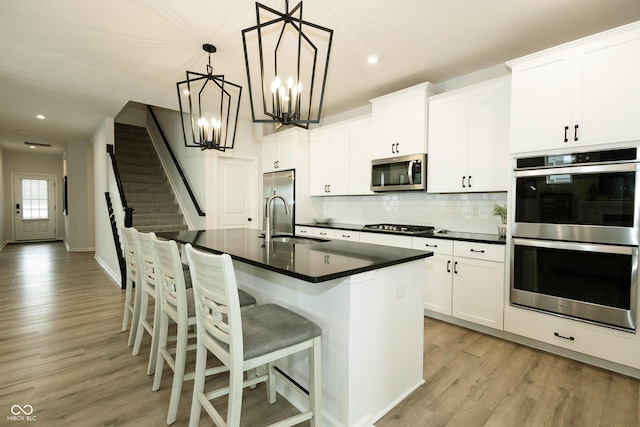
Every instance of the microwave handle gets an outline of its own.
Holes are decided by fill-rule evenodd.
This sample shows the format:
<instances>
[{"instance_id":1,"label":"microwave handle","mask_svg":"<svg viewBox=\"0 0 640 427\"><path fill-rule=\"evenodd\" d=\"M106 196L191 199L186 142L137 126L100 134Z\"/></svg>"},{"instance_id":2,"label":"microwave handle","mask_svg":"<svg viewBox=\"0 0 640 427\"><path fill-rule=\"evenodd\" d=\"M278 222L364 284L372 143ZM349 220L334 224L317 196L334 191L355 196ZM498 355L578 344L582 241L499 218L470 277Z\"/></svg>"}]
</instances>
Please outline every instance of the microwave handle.
<instances>
[{"instance_id":1,"label":"microwave handle","mask_svg":"<svg viewBox=\"0 0 640 427\"><path fill-rule=\"evenodd\" d=\"M413 176L413 170L414 160L410 160L408 166L408 172L407 177L408 175L409 183L410 185L414 185Z\"/></svg>"}]
</instances>

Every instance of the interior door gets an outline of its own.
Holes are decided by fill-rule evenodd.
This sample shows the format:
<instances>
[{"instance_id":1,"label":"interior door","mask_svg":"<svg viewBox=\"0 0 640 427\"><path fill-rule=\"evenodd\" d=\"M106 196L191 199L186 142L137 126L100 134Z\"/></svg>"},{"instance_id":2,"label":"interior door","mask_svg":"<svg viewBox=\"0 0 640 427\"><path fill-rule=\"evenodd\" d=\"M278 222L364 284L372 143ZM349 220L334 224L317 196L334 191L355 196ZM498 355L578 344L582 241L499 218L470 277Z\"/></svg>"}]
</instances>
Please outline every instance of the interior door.
<instances>
[{"instance_id":1,"label":"interior door","mask_svg":"<svg viewBox=\"0 0 640 427\"><path fill-rule=\"evenodd\" d=\"M257 173L258 173L257 161L252 159L228 158L223 157L219 159L219 178L221 194L219 208L219 228L261 228L261 221L257 213L258 185Z\"/></svg>"},{"instance_id":2,"label":"interior door","mask_svg":"<svg viewBox=\"0 0 640 427\"><path fill-rule=\"evenodd\" d=\"M55 175L21 175L13 175L14 191L14 229L15 241L32 241L57 239L57 219L55 197Z\"/></svg>"}]
</instances>

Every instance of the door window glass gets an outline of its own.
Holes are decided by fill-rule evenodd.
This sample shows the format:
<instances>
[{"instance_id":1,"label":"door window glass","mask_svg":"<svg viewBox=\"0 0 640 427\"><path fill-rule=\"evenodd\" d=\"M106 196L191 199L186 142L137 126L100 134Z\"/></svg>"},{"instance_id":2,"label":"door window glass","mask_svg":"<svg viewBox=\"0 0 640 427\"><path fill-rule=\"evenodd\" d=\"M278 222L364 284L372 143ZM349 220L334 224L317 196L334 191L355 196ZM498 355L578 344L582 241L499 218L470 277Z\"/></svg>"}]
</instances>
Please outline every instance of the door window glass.
<instances>
[{"instance_id":1,"label":"door window glass","mask_svg":"<svg viewBox=\"0 0 640 427\"><path fill-rule=\"evenodd\" d=\"M44 179L22 179L22 201L23 205L22 210L22 216L24 220L35 219L48 219L49 215L48 208L48 180Z\"/></svg>"}]
</instances>

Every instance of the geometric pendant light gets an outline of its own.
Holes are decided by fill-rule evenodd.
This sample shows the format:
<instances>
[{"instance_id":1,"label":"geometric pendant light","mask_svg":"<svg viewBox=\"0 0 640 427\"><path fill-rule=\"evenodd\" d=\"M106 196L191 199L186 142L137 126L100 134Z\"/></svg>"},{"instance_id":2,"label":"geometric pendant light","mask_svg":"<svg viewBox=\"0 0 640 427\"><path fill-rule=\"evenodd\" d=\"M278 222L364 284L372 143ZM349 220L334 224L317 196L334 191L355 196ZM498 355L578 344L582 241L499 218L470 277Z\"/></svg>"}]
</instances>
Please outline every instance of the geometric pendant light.
<instances>
[{"instance_id":1,"label":"geometric pendant light","mask_svg":"<svg viewBox=\"0 0 640 427\"><path fill-rule=\"evenodd\" d=\"M294 9L289 10L289 1L285 0L285 13L280 12L256 2L256 15L257 25L243 30L242 35L251 108L253 123L275 123L277 128L284 125L292 125L308 128L309 123L319 123L324 97L333 34L333 30L303 20L302 13L303 5L301 1Z\"/></svg>"},{"instance_id":2,"label":"geometric pendant light","mask_svg":"<svg viewBox=\"0 0 640 427\"><path fill-rule=\"evenodd\" d=\"M234 147L242 87L225 80L223 75L214 75L211 63L211 54L216 52L215 46L208 44L203 44L203 50L209 54L209 61L206 74L186 71L186 80L177 83L178 98L181 112L183 133L186 147L198 147L202 150L212 149L223 151ZM187 128L191 130L191 136L188 136Z\"/></svg>"}]
</instances>

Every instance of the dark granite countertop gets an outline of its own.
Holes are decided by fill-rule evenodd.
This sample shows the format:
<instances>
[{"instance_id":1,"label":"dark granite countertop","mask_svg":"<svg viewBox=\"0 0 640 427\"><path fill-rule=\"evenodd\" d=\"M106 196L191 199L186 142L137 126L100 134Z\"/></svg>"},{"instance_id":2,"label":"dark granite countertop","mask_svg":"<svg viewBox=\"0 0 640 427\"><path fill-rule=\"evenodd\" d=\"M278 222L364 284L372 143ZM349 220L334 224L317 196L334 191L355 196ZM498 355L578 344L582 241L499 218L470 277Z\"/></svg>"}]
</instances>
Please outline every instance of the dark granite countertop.
<instances>
[{"instance_id":1,"label":"dark granite countertop","mask_svg":"<svg viewBox=\"0 0 640 427\"><path fill-rule=\"evenodd\" d=\"M465 241L481 243L506 245L506 238L495 234L472 233L464 232L446 231L446 232L434 234L433 232L429 232L413 234L397 233L387 231L367 230L363 229L364 225L356 224L336 223L331 223L328 224L306 223L295 224L299 226L335 229L354 231L366 232L382 234L408 235L414 237L424 237L451 240Z\"/></svg>"},{"instance_id":2,"label":"dark granite countertop","mask_svg":"<svg viewBox=\"0 0 640 427\"><path fill-rule=\"evenodd\" d=\"M174 240L183 244L190 243L196 248L216 253L228 253L233 259L309 282L316 283L345 277L364 272L400 264L432 256L432 252L419 250L396 248L391 250L386 246L336 240L308 239L309 243L289 243L272 240L266 244L260 236L260 231L255 229L229 229L225 230L210 230L163 232L156 233L159 238Z\"/></svg>"}]
</instances>

